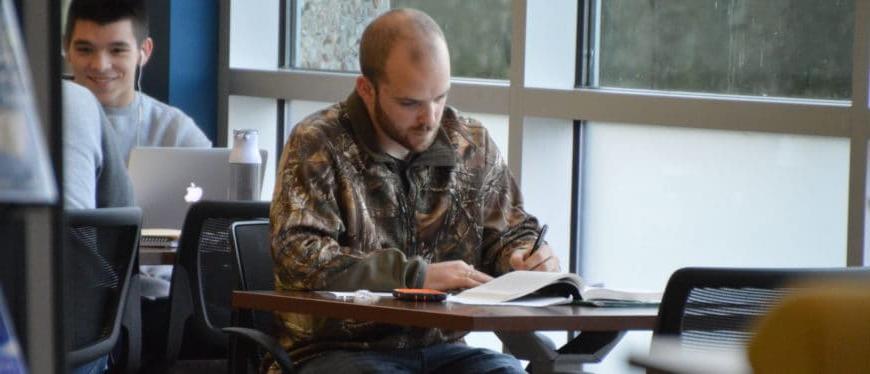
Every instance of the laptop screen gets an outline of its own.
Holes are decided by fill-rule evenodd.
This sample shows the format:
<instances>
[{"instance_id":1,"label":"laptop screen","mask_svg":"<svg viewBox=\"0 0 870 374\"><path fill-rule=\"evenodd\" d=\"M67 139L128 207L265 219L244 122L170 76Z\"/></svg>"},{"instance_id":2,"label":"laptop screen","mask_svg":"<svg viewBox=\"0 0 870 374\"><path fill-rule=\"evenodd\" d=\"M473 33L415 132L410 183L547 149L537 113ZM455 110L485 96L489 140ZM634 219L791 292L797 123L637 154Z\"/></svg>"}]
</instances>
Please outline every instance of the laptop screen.
<instances>
[{"instance_id":1,"label":"laptop screen","mask_svg":"<svg viewBox=\"0 0 870 374\"><path fill-rule=\"evenodd\" d=\"M149 229L154 228L180 229L189 206L196 200L227 200L231 180L229 160L231 149L226 148L140 147L132 149L129 162L129 173L133 186L137 205L143 210L143 228ZM267 155L265 150L261 150L260 185L267 165Z\"/></svg>"}]
</instances>

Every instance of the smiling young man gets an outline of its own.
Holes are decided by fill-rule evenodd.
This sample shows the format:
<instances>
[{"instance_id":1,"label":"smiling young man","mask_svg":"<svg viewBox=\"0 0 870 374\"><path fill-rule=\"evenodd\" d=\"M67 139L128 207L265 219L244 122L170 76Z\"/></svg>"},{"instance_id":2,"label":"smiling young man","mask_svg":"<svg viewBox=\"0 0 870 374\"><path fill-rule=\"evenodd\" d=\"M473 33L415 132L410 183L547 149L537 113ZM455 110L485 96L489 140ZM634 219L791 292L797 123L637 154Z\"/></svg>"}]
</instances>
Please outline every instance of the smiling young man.
<instances>
[{"instance_id":1,"label":"smiling young man","mask_svg":"<svg viewBox=\"0 0 870 374\"><path fill-rule=\"evenodd\" d=\"M132 147L144 146L211 147L211 142L189 117L178 109L160 102L137 90L137 79L141 79L141 70L148 60L154 47L152 39L148 35L148 18L144 0L73 0L69 7L65 32L64 47L66 58L72 70L74 81L88 88L100 101L116 135L116 144L126 160Z\"/></svg>"},{"instance_id":2,"label":"smiling young man","mask_svg":"<svg viewBox=\"0 0 870 374\"><path fill-rule=\"evenodd\" d=\"M361 76L357 78L354 92L345 100L310 116L295 126L282 155L270 215L277 290L358 290L389 291L395 288L463 289L476 286L513 269L547 271L558 271L559 262L548 245L529 255L539 229L538 221L523 210L521 195L497 147L479 122L446 105L450 82L450 57L442 31L428 15L411 9L392 10L375 19L364 31L360 47ZM511 356L462 344L465 332L407 327L283 314L280 340L302 372L447 372L451 373L522 372L519 362Z\"/></svg>"}]
</instances>

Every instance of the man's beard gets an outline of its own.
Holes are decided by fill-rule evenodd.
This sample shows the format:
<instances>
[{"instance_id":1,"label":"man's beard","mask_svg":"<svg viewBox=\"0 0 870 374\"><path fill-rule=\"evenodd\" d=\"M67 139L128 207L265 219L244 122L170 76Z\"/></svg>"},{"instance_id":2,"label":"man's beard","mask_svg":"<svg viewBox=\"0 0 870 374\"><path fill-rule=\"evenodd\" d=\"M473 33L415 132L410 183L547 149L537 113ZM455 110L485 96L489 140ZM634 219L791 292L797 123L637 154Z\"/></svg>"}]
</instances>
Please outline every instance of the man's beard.
<instances>
[{"instance_id":1,"label":"man's beard","mask_svg":"<svg viewBox=\"0 0 870 374\"><path fill-rule=\"evenodd\" d=\"M383 131L385 135L408 150L412 153L419 153L424 151L430 147L434 141L436 133L432 133L433 128L439 124L418 124L414 127L406 130L402 132L391 118L384 112L376 94L374 108L375 119L379 128ZM427 137L421 142L414 142L414 140L420 139L421 135ZM420 133L425 131L425 135Z\"/></svg>"}]
</instances>

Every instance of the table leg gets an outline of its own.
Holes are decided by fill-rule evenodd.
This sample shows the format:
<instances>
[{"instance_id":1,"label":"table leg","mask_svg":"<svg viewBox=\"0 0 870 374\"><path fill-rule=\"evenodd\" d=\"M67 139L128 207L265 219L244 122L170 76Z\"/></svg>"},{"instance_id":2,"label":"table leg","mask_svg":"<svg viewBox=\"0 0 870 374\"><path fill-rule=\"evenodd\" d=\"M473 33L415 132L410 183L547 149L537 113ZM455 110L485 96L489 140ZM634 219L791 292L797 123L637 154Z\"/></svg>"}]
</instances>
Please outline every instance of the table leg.
<instances>
[{"instance_id":1,"label":"table leg","mask_svg":"<svg viewBox=\"0 0 870 374\"><path fill-rule=\"evenodd\" d=\"M582 373L582 364L600 362L624 336L624 331L607 331L597 332L583 332L560 348L556 349L550 340L540 336L533 332L496 332L496 334L514 356L521 359L530 360L530 368L537 373Z\"/></svg>"}]
</instances>

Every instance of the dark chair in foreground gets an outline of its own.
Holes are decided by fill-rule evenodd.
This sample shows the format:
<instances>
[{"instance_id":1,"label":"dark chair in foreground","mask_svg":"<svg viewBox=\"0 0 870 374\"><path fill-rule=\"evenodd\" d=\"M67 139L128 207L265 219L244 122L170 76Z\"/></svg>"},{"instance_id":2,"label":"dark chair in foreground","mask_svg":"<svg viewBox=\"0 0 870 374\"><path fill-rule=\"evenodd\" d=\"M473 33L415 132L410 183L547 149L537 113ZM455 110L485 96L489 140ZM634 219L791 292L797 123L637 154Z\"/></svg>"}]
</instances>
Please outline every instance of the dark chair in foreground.
<instances>
[{"instance_id":1,"label":"dark chair in foreground","mask_svg":"<svg viewBox=\"0 0 870 374\"><path fill-rule=\"evenodd\" d=\"M655 351L655 339L667 336L678 337L684 349L710 350L723 349L742 349L750 340L758 318L764 315L785 296L800 289L801 282L831 280L842 280L870 277L870 271L866 268L830 268L774 269L684 268L675 272L668 282L659 311L657 325L654 331L654 339L651 349Z\"/></svg>"},{"instance_id":2,"label":"dark chair in foreground","mask_svg":"<svg viewBox=\"0 0 870 374\"><path fill-rule=\"evenodd\" d=\"M230 372L239 374L256 372L266 352L274 358L285 374L293 372L292 363L284 350L270 334L274 331L274 318L272 312L252 311L236 311L233 326L222 330L230 335ZM255 221L237 222L232 225L231 235L239 278L239 290L274 290L274 263L271 256L270 230L269 221Z\"/></svg>"},{"instance_id":3,"label":"dark chair in foreground","mask_svg":"<svg viewBox=\"0 0 870 374\"><path fill-rule=\"evenodd\" d=\"M124 372L131 347L138 347L138 343L128 340L139 336L122 328L122 321L131 287L131 276L138 252L138 242L142 211L138 208L104 208L89 210L71 210L66 212L66 223L64 233L63 266L63 318L66 338L67 363L70 368L78 367L110 354L120 340L124 343L120 349L121 357L112 357L110 367Z\"/></svg>"},{"instance_id":4,"label":"dark chair in foreground","mask_svg":"<svg viewBox=\"0 0 870 374\"><path fill-rule=\"evenodd\" d=\"M184 371L197 372L226 370L228 337L220 329L230 326L231 306L231 292L236 288L238 280L235 268L235 260L229 238L230 227L233 222L267 218L269 213L269 202L203 201L192 205L185 218L173 272L169 300L169 319L167 329L167 339L165 356L156 371Z\"/></svg>"}]
</instances>

